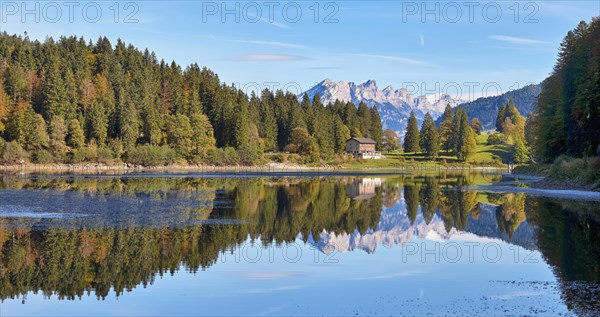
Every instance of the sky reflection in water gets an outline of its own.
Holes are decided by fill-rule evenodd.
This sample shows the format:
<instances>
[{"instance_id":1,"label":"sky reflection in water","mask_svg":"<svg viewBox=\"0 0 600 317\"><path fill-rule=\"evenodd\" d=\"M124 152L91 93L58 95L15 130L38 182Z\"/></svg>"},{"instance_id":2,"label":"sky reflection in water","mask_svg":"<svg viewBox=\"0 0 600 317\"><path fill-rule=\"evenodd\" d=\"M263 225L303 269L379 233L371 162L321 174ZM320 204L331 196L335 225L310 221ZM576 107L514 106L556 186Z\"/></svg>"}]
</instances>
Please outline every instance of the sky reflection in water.
<instances>
[{"instance_id":1,"label":"sky reflection in water","mask_svg":"<svg viewBox=\"0 0 600 317\"><path fill-rule=\"evenodd\" d=\"M1 254L2 315L426 315L456 315L591 314L598 309L598 221L593 204L554 198L530 197L523 193L489 193L459 189L497 181L499 176L468 174L447 174L386 177L238 178L132 177L37 179L3 178L0 193ZM48 214L76 215L68 217L44 217ZM30 216L17 217L19 210Z\"/></svg>"}]
</instances>

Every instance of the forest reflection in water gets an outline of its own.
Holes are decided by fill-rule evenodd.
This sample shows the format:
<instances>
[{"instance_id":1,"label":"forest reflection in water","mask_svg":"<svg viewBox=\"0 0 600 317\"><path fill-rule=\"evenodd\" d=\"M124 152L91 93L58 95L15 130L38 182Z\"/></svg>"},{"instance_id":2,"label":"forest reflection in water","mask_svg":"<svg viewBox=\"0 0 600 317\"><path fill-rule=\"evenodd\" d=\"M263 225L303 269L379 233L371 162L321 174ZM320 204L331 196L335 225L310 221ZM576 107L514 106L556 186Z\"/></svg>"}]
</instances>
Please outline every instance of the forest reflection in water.
<instances>
[{"instance_id":1,"label":"forest reflection in water","mask_svg":"<svg viewBox=\"0 0 600 317\"><path fill-rule=\"evenodd\" d=\"M265 246L298 242L311 245L322 252L363 250L366 256L380 246L401 246L414 239L434 236L444 239L461 232L499 240L531 250L540 251L544 259L554 270L566 305L580 315L598 310L600 273L600 217L593 203L527 196L523 193L491 193L461 188L500 180L501 175L469 173L444 173L427 175L315 177L205 178L178 176L55 177L43 176L30 178L6 177L0 180L0 296L2 300L24 298L30 292L40 292L49 297L55 295L57 299L77 299L90 292L100 299L106 298L112 291L118 296L139 286L150 286L158 275L177 273L182 268L194 272L212 267L223 253L253 240Z\"/></svg>"}]
</instances>

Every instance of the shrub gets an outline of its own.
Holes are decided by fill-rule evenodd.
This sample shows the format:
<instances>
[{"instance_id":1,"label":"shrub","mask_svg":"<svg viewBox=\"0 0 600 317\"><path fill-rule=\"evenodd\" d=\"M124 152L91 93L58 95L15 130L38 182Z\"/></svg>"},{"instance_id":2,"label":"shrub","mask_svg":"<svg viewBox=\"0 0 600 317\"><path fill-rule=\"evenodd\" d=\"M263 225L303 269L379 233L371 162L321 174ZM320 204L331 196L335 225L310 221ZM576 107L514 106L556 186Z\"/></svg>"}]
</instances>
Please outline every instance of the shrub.
<instances>
[{"instance_id":1,"label":"shrub","mask_svg":"<svg viewBox=\"0 0 600 317\"><path fill-rule=\"evenodd\" d=\"M220 148L214 149L209 151L208 156L208 162L213 165L218 166L222 166L235 165L239 164L240 158L238 152L234 148L230 147L226 147L224 148Z\"/></svg>"},{"instance_id":2,"label":"shrub","mask_svg":"<svg viewBox=\"0 0 600 317\"><path fill-rule=\"evenodd\" d=\"M588 158L573 158L563 155L561 155L555 159L555 163L551 165L551 166L547 172L548 176L557 179L563 179L585 184L591 184L596 188L600 187L600 157Z\"/></svg>"},{"instance_id":3,"label":"shrub","mask_svg":"<svg viewBox=\"0 0 600 317\"><path fill-rule=\"evenodd\" d=\"M276 153L270 157L273 162L284 163L286 163L287 159L285 155L281 153Z\"/></svg>"},{"instance_id":4,"label":"shrub","mask_svg":"<svg viewBox=\"0 0 600 317\"><path fill-rule=\"evenodd\" d=\"M28 154L17 142L13 141L4 144L1 159L2 163L9 164L19 164L23 161L27 161L29 158Z\"/></svg>"},{"instance_id":5,"label":"shrub","mask_svg":"<svg viewBox=\"0 0 600 317\"><path fill-rule=\"evenodd\" d=\"M145 166L158 166L171 164L178 159L177 154L174 150L167 146L139 145L134 148L130 149L127 154L126 161L128 163Z\"/></svg>"},{"instance_id":6,"label":"shrub","mask_svg":"<svg viewBox=\"0 0 600 317\"><path fill-rule=\"evenodd\" d=\"M74 149L71 153L71 162L74 163L92 162L96 162L97 158L97 150L94 146L89 148L85 147L83 148Z\"/></svg>"},{"instance_id":7,"label":"shrub","mask_svg":"<svg viewBox=\"0 0 600 317\"><path fill-rule=\"evenodd\" d=\"M97 156L96 160L98 163L109 164L113 163L114 161L114 152L110 149L105 147L101 147L97 149Z\"/></svg>"},{"instance_id":8,"label":"shrub","mask_svg":"<svg viewBox=\"0 0 600 317\"><path fill-rule=\"evenodd\" d=\"M561 155L555 158L554 163L556 165L558 165L564 162L568 162L572 160L573 160L573 158L564 154L561 154Z\"/></svg>"},{"instance_id":9,"label":"shrub","mask_svg":"<svg viewBox=\"0 0 600 317\"><path fill-rule=\"evenodd\" d=\"M123 153L124 149L123 143L118 139L111 139L109 142L108 146L112 152L114 158L118 160L119 162Z\"/></svg>"},{"instance_id":10,"label":"shrub","mask_svg":"<svg viewBox=\"0 0 600 317\"><path fill-rule=\"evenodd\" d=\"M59 151L61 152L53 152L52 154L54 158L54 162L59 163L66 163L70 161L69 156L67 152Z\"/></svg>"},{"instance_id":11,"label":"shrub","mask_svg":"<svg viewBox=\"0 0 600 317\"><path fill-rule=\"evenodd\" d=\"M34 163L45 164L51 163L54 162L54 158L52 154L45 150L41 149L35 151L32 156L32 160Z\"/></svg>"},{"instance_id":12,"label":"shrub","mask_svg":"<svg viewBox=\"0 0 600 317\"><path fill-rule=\"evenodd\" d=\"M487 141L488 145L496 145L503 144L504 142L504 137L502 133L496 133L489 135L489 136Z\"/></svg>"}]
</instances>

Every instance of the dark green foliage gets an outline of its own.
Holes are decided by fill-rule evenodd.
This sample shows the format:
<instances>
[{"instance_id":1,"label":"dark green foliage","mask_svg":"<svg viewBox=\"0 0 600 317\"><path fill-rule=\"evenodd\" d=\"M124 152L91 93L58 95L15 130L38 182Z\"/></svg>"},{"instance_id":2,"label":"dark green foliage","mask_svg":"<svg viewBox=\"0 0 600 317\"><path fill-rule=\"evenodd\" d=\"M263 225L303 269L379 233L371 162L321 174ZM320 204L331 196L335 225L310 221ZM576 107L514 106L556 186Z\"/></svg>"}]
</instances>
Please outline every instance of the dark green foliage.
<instances>
[{"instance_id":1,"label":"dark green foliage","mask_svg":"<svg viewBox=\"0 0 600 317\"><path fill-rule=\"evenodd\" d=\"M482 127L481 123L478 118L473 118L471 121L470 125L474 132L478 135L480 135L482 131Z\"/></svg>"},{"instance_id":2,"label":"dark green foliage","mask_svg":"<svg viewBox=\"0 0 600 317\"><path fill-rule=\"evenodd\" d=\"M538 97L545 82L544 83L532 85L528 85L516 90L509 91L499 96L483 97L470 102L464 103L456 107L465 109L469 118L478 118L482 124L483 130L490 130L497 128L496 121L498 111L502 105L506 105L511 98L514 101L519 111L522 115L527 116L533 111Z\"/></svg>"},{"instance_id":3,"label":"dark green foliage","mask_svg":"<svg viewBox=\"0 0 600 317\"><path fill-rule=\"evenodd\" d=\"M381 149L382 147L383 141L383 137L382 132L383 134L383 128L381 122L381 120L378 109L374 106L373 106L370 111L370 119L371 123L370 136L375 142L376 140L376 149Z\"/></svg>"},{"instance_id":4,"label":"dark green foliage","mask_svg":"<svg viewBox=\"0 0 600 317\"><path fill-rule=\"evenodd\" d=\"M453 126L454 135L452 136L454 152L458 159L465 161L476 152L477 143L476 138L476 134L470 126L466 112L463 108L458 108L454 117Z\"/></svg>"},{"instance_id":5,"label":"dark green foliage","mask_svg":"<svg viewBox=\"0 0 600 317\"><path fill-rule=\"evenodd\" d=\"M26 162L29 158L28 154L15 140L10 142L6 142L3 146L3 150L0 158L3 164L18 164Z\"/></svg>"},{"instance_id":6,"label":"dark green foliage","mask_svg":"<svg viewBox=\"0 0 600 317\"><path fill-rule=\"evenodd\" d=\"M153 52L140 50L119 40L114 45L104 36L94 43L72 37L62 37L56 41L50 38L42 43L28 38L0 33L0 136L8 141L16 141L28 151L47 150L59 161L65 161L69 152L72 161L108 161L99 157L99 149L110 148L114 160L143 151L153 151L166 145L190 163L209 163L222 154L229 157L230 149L218 152L214 149L232 147L239 151L235 164L260 164L264 151L283 151L290 142L292 131L297 128L305 129L313 142L304 153L313 161L343 153L346 139L351 135L374 138L379 148L382 144L382 129L378 111L364 104L357 106L351 103L322 104L319 96L315 95L312 101L306 96L299 102L297 96L289 92L262 90L259 97L254 91L249 96L234 86L223 84L215 73L192 63L183 69L178 64L157 59ZM119 142L118 151L113 150L114 142ZM137 148L142 145L151 145L155 148ZM79 149L97 147L90 151ZM50 135L44 135L47 126Z\"/></svg>"},{"instance_id":7,"label":"dark green foliage","mask_svg":"<svg viewBox=\"0 0 600 317\"><path fill-rule=\"evenodd\" d=\"M33 163L44 164L46 164L54 162L54 158L52 154L49 151L41 149L38 149L33 152L31 159Z\"/></svg>"},{"instance_id":8,"label":"dark green foliage","mask_svg":"<svg viewBox=\"0 0 600 317\"><path fill-rule=\"evenodd\" d=\"M234 165L239 164L240 158L238 153L234 148L230 147L223 148L219 148L209 151L208 156L208 162L213 165L217 166L221 166Z\"/></svg>"},{"instance_id":9,"label":"dark green foliage","mask_svg":"<svg viewBox=\"0 0 600 317\"><path fill-rule=\"evenodd\" d=\"M419 198L420 186L417 184L404 184L404 191L403 189L404 199L406 204L406 208L407 212L411 225L413 224L417 216L419 207Z\"/></svg>"},{"instance_id":10,"label":"dark green foliage","mask_svg":"<svg viewBox=\"0 0 600 317\"><path fill-rule=\"evenodd\" d=\"M427 113L421 128L420 135L420 142L421 147L429 157L433 158L437 157L440 149L439 135L434 122L430 114Z\"/></svg>"},{"instance_id":11,"label":"dark green foliage","mask_svg":"<svg viewBox=\"0 0 600 317\"><path fill-rule=\"evenodd\" d=\"M573 31L569 31L561 44L558 60L550 77L546 79L544 87L538 99L538 103L532 118L529 122L531 134L529 138L533 143L534 150L539 158L548 162L562 154L579 157L600 155L600 78L599 74L600 62L600 18L596 17L589 24L582 21Z\"/></svg>"},{"instance_id":12,"label":"dark green foliage","mask_svg":"<svg viewBox=\"0 0 600 317\"><path fill-rule=\"evenodd\" d=\"M449 151L453 149L453 130L452 132L454 117L454 112L449 103L445 108L440 125L439 130L440 143L445 151Z\"/></svg>"},{"instance_id":13,"label":"dark green foliage","mask_svg":"<svg viewBox=\"0 0 600 317\"><path fill-rule=\"evenodd\" d=\"M174 163L177 156L174 150L166 146L139 145L134 148L130 149L127 153L126 162L128 163L145 166L155 166L166 165Z\"/></svg>"},{"instance_id":14,"label":"dark green foliage","mask_svg":"<svg viewBox=\"0 0 600 317\"><path fill-rule=\"evenodd\" d=\"M405 152L416 152L420 150L419 146L420 142L420 139L418 125L414 112L412 110L408 121L407 130L405 135L403 148Z\"/></svg>"},{"instance_id":15,"label":"dark green foliage","mask_svg":"<svg viewBox=\"0 0 600 317\"><path fill-rule=\"evenodd\" d=\"M490 134L487 141L489 145L496 145L503 144L504 142L504 138L503 134L499 133Z\"/></svg>"},{"instance_id":16,"label":"dark green foliage","mask_svg":"<svg viewBox=\"0 0 600 317\"><path fill-rule=\"evenodd\" d=\"M67 144L71 147L75 149L82 148L85 144L85 137L79 121L77 119L73 119L69 122L68 129L67 140Z\"/></svg>"},{"instance_id":17,"label":"dark green foliage","mask_svg":"<svg viewBox=\"0 0 600 317\"><path fill-rule=\"evenodd\" d=\"M499 109L497 113L496 121L495 126L496 124L496 131L501 132L502 132L502 126L506 117L506 105L502 104Z\"/></svg>"}]
</instances>

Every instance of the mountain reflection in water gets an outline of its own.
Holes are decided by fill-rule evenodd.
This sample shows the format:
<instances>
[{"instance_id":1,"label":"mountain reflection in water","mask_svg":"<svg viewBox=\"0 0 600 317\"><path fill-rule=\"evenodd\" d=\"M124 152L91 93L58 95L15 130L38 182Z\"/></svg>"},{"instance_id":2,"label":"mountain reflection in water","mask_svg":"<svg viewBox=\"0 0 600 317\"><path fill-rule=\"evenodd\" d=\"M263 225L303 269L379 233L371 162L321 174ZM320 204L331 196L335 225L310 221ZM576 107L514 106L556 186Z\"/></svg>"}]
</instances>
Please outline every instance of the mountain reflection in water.
<instances>
[{"instance_id":1,"label":"mountain reflection in water","mask_svg":"<svg viewBox=\"0 0 600 317\"><path fill-rule=\"evenodd\" d=\"M600 254L600 218L596 205L584 202L528 196L523 193L489 193L461 189L461 187L500 180L501 175L443 173L430 175L364 177L360 176L296 178L228 178L158 177L128 176L88 178L80 177L45 177L29 178L7 177L0 180L0 296L2 300L24 298L31 292L40 292L48 297L55 295L59 300L80 298L88 292L105 299L112 291L118 296L140 285L147 287L165 273L174 274L183 268L193 273L218 264L219 257L249 241L259 242L263 246L300 242L311 246L325 254L361 250L368 256L380 247L401 247L412 241L445 241L454 237L474 237L506 243L541 253L544 260L552 267L561 291L561 298L572 312L583 316L599 310Z\"/></svg>"}]
</instances>

